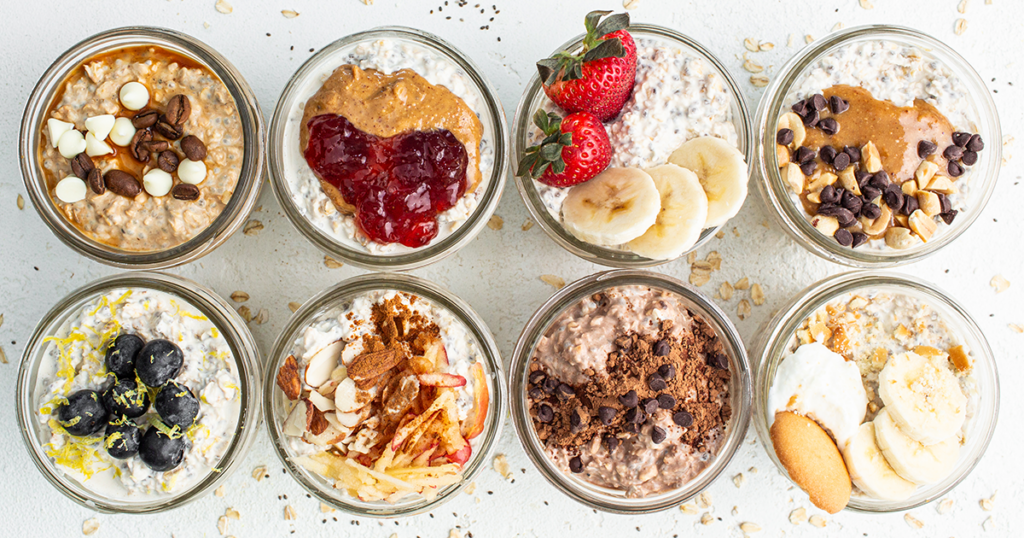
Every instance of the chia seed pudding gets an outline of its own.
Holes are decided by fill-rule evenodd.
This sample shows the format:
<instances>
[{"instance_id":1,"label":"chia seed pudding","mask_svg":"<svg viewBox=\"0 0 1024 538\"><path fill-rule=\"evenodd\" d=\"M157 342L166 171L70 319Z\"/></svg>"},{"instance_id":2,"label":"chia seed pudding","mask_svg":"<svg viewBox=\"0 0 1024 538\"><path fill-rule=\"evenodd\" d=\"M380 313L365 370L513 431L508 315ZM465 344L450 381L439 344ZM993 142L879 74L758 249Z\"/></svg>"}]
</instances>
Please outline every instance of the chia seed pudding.
<instances>
[{"instance_id":1,"label":"chia seed pudding","mask_svg":"<svg viewBox=\"0 0 1024 538\"><path fill-rule=\"evenodd\" d=\"M216 326L182 299L161 291L138 288L113 289L80 307L49 340L40 366L33 396L36 407L35 417L44 433L39 440L56 469L98 495L112 499L132 502L174 497L185 492L211 473L216 472L238 428L241 395L237 365L229 345ZM144 413L134 419L121 418L121 423L130 422L142 429L158 429L184 441L183 459L173 468L156 471L138 454L122 459L114 458L107 452L124 437L104 436L103 429L86 436L71 435L65 428L71 429L77 421L61 422L60 411L72 393L91 390L103 394L112 389L115 374L109 370L104 357L116 336L125 334L136 335L148 343L164 339L177 345L184 357L180 370L162 390L174 383L175 392L185 388L198 400L198 412L190 426L169 428L157 410L161 403L150 409L148 401L161 399L161 389L148 388L136 377L139 399L145 401Z\"/></svg>"},{"instance_id":2,"label":"chia seed pudding","mask_svg":"<svg viewBox=\"0 0 1024 538\"><path fill-rule=\"evenodd\" d=\"M718 337L705 320L689 311L676 294L645 286L621 286L590 296L565 310L544 333L533 352L530 366L528 396L529 413L549 459L564 473L575 475L597 486L618 490L630 498L643 498L683 487L713 463L727 435L731 417L728 361Z\"/></svg>"},{"instance_id":3,"label":"chia seed pudding","mask_svg":"<svg viewBox=\"0 0 1024 538\"><path fill-rule=\"evenodd\" d=\"M418 250L396 242L384 243L372 240L360 228L351 212L339 210L308 163L299 144L305 107L338 66L351 65L363 70L375 70L391 75L405 69L411 70L433 85L446 88L472 110L484 125L478 148L479 177L486 181L493 174L495 145L494 134L487 118L482 115L485 108L483 93L460 67L429 48L410 42L388 39L378 39L356 44L335 52L335 60L311 75L299 85L298 94L304 96L288 111L284 132L284 147L277 149L283 152L284 174L292 201L305 218L332 238L347 247L377 255L398 255ZM480 203L486 184L470 182L472 187L450 208L437 215L437 234L429 244L442 240L464 224Z\"/></svg>"}]
</instances>

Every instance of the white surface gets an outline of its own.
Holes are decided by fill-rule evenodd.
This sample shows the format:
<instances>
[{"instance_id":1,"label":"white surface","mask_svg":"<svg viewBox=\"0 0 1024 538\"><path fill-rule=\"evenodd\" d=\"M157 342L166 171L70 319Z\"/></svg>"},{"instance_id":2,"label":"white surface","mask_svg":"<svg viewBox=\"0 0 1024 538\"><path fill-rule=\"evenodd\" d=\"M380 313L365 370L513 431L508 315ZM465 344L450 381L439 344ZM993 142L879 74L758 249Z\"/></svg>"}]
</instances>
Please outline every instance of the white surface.
<instances>
[{"instance_id":1,"label":"white surface","mask_svg":"<svg viewBox=\"0 0 1024 538\"><path fill-rule=\"evenodd\" d=\"M1008 329L1008 323L1024 324L1020 206L1024 157L1005 166L993 199L978 222L955 243L927 261L903 269L938 284L963 301L986 332L999 360L1003 392L1000 420L991 447L973 474L951 494L953 511L939 515L934 504L910 511L925 527L914 531L900 514L875 516L845 513L829 517L826 529L788 523L787 516L796 507L810 507L806 496L777 473L752 434L719 481L710 488L716 520L709 527L674 509L661 514L631 517L595 513L563 497L532 468L508 423L498 451L507 453L516 481L511 484L489 469L479 477L475 495L463 495L431 514L391 522L354 518L338 512L325 515L282 470L263 432L240 470L227 483L225 498L210 496L175 512L145 517L99 515L99 536L218 536L217 520L229 506L241 512L241 521L230 520L229 534L239 536L322 535L364 537L445 537L455 525L478 536L740 536L739 523L752 521L764 529L758 536L1004 536L1024 522L1020 427L1024 397L1014 384L1024 373L1020 352L1024 337ZM343 35L385 24L411 25L438 34L469 53L496 86L510 116L536 61L580 30L583 15L590 9L622 9L620 0L481 0L485 13L455 3L436 14L438 1L378 0L372 7L355 0L232 0L233 14L217 13L214 0L109 0L89 8L79 1L4 2L5 25L0 42L5 53L0 74L0 208L4 269L0 278L5 318L0 340L11 364L0 365L0 390L7 399L0 414L0 473L0 506L4 506L4 536L76 536L93 513L70 502L50 487L29 461L14 419L14 390L18 358L35 323L63 294L113 270L79 257L52 236L30 205L18 212L14 199L24 193L15 145L25 100L45 67L70 45L104 28L133 24L165 25L198 36L229 58L247 77L268 116L289 75L316 49ZM641 0L633 20L664 24L693 36L721 58L741 84L752 110L762 91L751 86L742 65L744 37L774 42L773 51L751 54L771 75L798 49L786 46L789 34L823 37L840 20L846 25L887 22L913 26L945 40L975 65L994 92L1004 131L1013 136L1024 118L1020 54L1024 47L1024 1L970 0L966 15L957 14L958 0L873 0L874 10L862 10L856 0L735 0L731 2ZM527 318L554 290L537 278L545 272L571 280L600 270L559 248L537 227L521 232L527 213L510 181L497 212L506 222L502 231L487 229L460 254L416 273L447 286L478 309L507 355ZM236 235L216 252L174 272L198 280L226 296L238 288L251 294L250 308L268 308L271 320L251 328L265 351L289 315L288 301L301 301L326 286L361 272L353 268L326 269L322 254L292 230L267 185L255 217L266 226L257 236ZM733 282L745 276L763 285L768 301L737 325L746 340L782 301L815 280L844 269L811 256L769 222L762 201L752 193L740 215L727 226L725 237L700 249L701 258L714 249L724 256L723 266L701 290L711 295L726 278ZM679 260L658 270L686 279L689 265ZM988 283L998 273L1014 284L997 296ZM248 471L267 464L270 478L257 483ZM983 511L978 502L998 491L993 512ZM952 31L959 16L970 21L962 37ZM744 291L723 305L733 316ZM298 519L284 520L285 505L294 506ZM738 489L731 478L741 472L747 480ZM986 534L981 525L991 515L995 526ZM284 8L301 13L291 20L282 16Z\"/></svg>"}]
</instances>

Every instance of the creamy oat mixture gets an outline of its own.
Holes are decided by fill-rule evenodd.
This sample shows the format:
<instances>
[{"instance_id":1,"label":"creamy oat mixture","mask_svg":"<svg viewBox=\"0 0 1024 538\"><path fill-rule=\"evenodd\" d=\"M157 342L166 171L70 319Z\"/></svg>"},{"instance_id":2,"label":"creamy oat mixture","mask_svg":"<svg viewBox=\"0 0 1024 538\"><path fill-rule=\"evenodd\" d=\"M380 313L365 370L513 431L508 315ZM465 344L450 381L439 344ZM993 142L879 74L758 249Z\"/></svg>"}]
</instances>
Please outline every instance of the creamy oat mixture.
<instances>
[{"instance_id":1,"label":"creamy oat mixture","mask_svg":"<svg viewBox=\"0 0 1024 538\"><path fill-rule=\"evenodd\" d=\"M51 143L48 130L44 126L40 146L40 158L51 198L63 215L90 238L113 247L129 251L162 251L184 243L206 229L221 213L233 194L241 172L244 150L244 140L241 122L234 100L227 88L209 69L192 64L184 65L179 57L160 49L140 47L103 55L87 62L73 72L59 92L47 117L75 124L76 128L85 132L85 118L107 114L130 117L136 113L122 108L118 98L119 89L128 82L141 82L150 92L149 108L163 109L171 95L182 94L189 98L192 111L183 132L199 137L207 146L207 157L203 160L209 173L200 185L201 197L194 201L177 200L170 196L152 197L144 190L132 200L109 191L98 196L89 189L84 200L69 204L58 199L53 192L56 183L72 173L69 160L63 157ZM144 172L156 166L155 158L143 166L133 160L128 149L111 144L116 155L93 158L95 165L104 173L115 168L135 172L140 181Z\"/></svg>"},{"instance_id":2,"label":"creamy oat mixture","mask_svg":"<svg viewBox=\"0 0 1024 538\"><path fill-rule=\"evenodd\" d=\"M627 101L619 117L606 125L613 152L610 166L648 168L666 163L670 154L688 140L701 136L717 136L738 147L738 136L731 112L732 101L722 76L714 71L714 67L698 56L672 43L657 38L634 36L637 49L637 75L632 97ZM535 181L534 185L554 219L560 219L562 203L569 190L552 187ZM527 145L533 145L543 138L539 130L532 128ZM545 98L545 110L556 111L556 105Z\"/></svg>"},{"instance_id":3,"label":"creamy oat mixture","mask_svg":"<svg viewBox=\"0 0 1024 538\"><path fill-rule=\"evenodd\" d=\"M402 69L410 69L426 79L430 84L443 86L460 98L478 115L484 127L480 148L480 171L483 182L460 199L454 207L437 215L438 233L431 243L442 240L464 224L476 209L493 173L495 154L494 126L486 113L485 101L481 91L461 68L429 48L409 42L380 39L375 41L361 43L336 52L334 58L304 80L297 93L304 98L295 102L288 113L284 134L283 160L286 180L293 201L300 213L316 227L347 247L379 255L393 255L409 253L416 250L397 243L381 244L370 240L359 229L353 215L339 213L321 186L318 179L300 151L298 143L306 100L316 94L324 80L340 65L351 64L363 69L374 69L387 73L393 73Z\"/></svg>"},{"instance_id":4,"label":"creamy oat mixture","mask_svg":"<svg viewBox=\"0 0 1024 538\"><path fill-rule=\"evenodd\" d=\"M39 440L56 469L100 495L117 500L138 501L175 496L185 491L217 469L237 430L240 413L240 384L236 362L228 344L217 327L184 300L161 291L138 288L114 289L77 308L56 334L49 338L39 369L33 400L37 408L35 415L43 433ZM105 345L122 332L135 333L147 341L159 338L167 339L178 345L184 354L183 370L173 379L189 388L201 400L196 424L184 433L189 441L183 462L176 468L165 472L152 471L137 455L124 460L110 457L104 447L103 430L90 437L73 437L64 432L51 416L61 399L78 390L89 389L102 392L111 382L113 374L107 371L104 361ZM145 415L134 420L142 430L149 428L149 419L160 420L155 409L150 408Z\"/></svg>"}]
</instances>

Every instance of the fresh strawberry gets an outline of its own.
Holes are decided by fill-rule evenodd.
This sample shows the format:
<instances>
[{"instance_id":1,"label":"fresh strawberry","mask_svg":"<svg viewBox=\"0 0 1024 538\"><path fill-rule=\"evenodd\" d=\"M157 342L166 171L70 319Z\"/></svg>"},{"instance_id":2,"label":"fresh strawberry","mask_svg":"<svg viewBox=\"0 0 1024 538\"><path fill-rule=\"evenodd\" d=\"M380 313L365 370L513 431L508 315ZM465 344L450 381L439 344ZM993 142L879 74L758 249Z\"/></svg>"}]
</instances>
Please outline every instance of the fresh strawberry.
<instances>
[{"instance_id":1,"label":"fresh strawberry","mask_svg":"<svg viewBox=\"0 0 1024 538\"><path fill-rule=\"evenodd\" d=\"M583 47L578 53L560 52L553 57L540 61L537 65L546 95L568 113L588 112L598 117L602 121L607 121L617 116L631 95L635 80L637 64L636 44L627 30L629 23L629 15L622 13L600 20L611 11L593 11L586 16L585 23L587 32L583 40Z\"/></svg>"},{"instance_id":2,"label":"fresh strawberry","mask_svg":"<svg viewBox=\"0 0 1024 538\"><path fill-rule=\"evenodd\" d=\"M534 122L546 136L539 145L528 148L519 164L517 175L521 177L528 175L542 183L555 187L567 187L587 181L605 170L610 163L612 151L610 141L604 126L596 116L585 112L571 114L562 119L557 115L539 110L534 116Z\"/></svg>"}]
</instances>

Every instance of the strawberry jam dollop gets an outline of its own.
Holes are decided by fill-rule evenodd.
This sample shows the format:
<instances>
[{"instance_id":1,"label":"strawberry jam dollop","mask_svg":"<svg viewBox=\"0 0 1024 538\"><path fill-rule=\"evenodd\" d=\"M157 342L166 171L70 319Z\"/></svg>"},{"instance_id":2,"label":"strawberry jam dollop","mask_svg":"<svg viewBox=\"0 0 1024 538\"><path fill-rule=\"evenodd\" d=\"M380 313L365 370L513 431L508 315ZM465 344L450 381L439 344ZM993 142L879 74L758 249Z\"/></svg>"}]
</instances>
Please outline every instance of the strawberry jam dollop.
<instances>
[{"instance_id":1,"label":"strawberry jam dollop","mask_svg":"<svg viewBox=\"0 0 1024 538\"><path fill-rule=\"evenodd\" d=\"M466 191L468 158L465 146L448 130L410 131L386 139L361 131L342 115L326 114L312 118L308 123L309 139L304 155L307 162L320 178L338 189L346 202L356 208L355 219L358 226L371 240L384 244L397 243L413 248L427 245L438 234L437 215L453 207Z\"/></svg>"}]
</instances>

